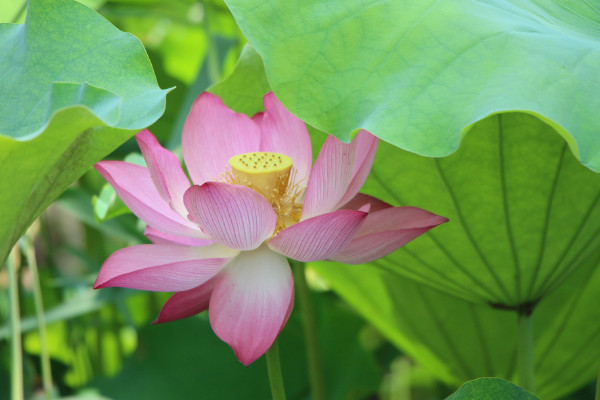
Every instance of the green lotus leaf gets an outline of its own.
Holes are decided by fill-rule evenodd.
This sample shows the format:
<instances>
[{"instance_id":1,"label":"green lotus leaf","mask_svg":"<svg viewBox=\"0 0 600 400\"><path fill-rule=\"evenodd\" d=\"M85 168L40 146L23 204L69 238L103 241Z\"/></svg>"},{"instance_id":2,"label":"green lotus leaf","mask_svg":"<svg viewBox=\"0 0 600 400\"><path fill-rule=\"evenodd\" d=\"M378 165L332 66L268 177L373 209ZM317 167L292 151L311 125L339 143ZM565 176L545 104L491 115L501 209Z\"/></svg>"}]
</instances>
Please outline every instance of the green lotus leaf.
<instances>
[{"instance_id":1,"label":"green lotus leaf","mask_svg":"<svg viewBox=\"0 0 600 400\"><path fill-rule=\"evenodd\" d=\"M141 43L131 35L120 31L92 10L74 1L66 0L45 1L29 0L25 24L0 24L0 92L4 95L0 105L0 203L3 207L0 217L0 266L13 244L35 218L69 185L86 171L92 164L112 151L134 133L156 121L164 111L166 91L158 87L149 60Z\"/></svg>"},{"instance_id":2,"label":"green lotus leaf","mask_svg":"<svg viewBox=\"0 0 600 400\"><path fill-rule=\"evenodd\" d=\"M591 262L600 244L600 176L581 166L568 150L564 140L549 126L532 116L520 113L507 113L491 116L476 124L455 154L442 159L424 158L383 143L379 147L370 178L361 191L383 199L394 205L409 205L421 207L449 218L450 222L439 227L380 262L400 273L445 291L473 301L504 309L529 309L564 281L567 276L582 265Z\"/></svg>"},{"instance_id":3,"label":"green lotus leaf","mask_svg":"<svg viewBox=\"0 0 600 400\"><path fill-rule=\"evenodd\" d=\"M310 0L299 2L279 0L225 0L242 30L263 59L271 87L285 106L296 115L316 128L346 140L359 128L364 128L393 145L426 156L447 156L458 148L460 140L476 122L498 112L520 111L537 116L562 135L581 162L595 171L600 171L600 95L600 39L600 9L596 3L565 0L500 0L416 1Z\"/></svg>"}]
</instances>

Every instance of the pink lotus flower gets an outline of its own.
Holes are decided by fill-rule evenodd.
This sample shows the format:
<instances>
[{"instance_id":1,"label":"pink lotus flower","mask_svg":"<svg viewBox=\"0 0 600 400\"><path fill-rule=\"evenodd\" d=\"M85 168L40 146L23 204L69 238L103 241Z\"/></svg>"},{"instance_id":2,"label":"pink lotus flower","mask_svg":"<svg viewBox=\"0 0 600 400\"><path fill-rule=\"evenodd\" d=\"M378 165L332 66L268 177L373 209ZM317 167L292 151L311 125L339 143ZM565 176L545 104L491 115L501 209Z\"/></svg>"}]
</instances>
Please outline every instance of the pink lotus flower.
<instances>
[{"instance_id":1,"label":"pink lotus flower","mask_svg":"<svg viewBox=\"0 0 600 400\"><path fill-rule=\"evenodd\" d=\"M145 129L135 136L149 168L118 161L102 161L95 167L114 188L133 213L147 223L145 234L153 243L124 248L111 255L103 265L94 286L100 288L113 286L155 291L175 292L164 305L156 322L166 322L194 315L208 309L211 326L218 337L230 345L241 362L247 366L267 351L287 321L293 306L294 288L292 275L286 257L301 261L333 260L351 264L366 263L388 254L447 219L415 207L393 207L375 198L358 193L372 166L378 139L366 131L360 131L351 143L345 144L333 137L328 137L313 167L310 139L305 124L287 111L271 92L264 97L265 111L251 118L228 109L219 98L209 93L202 93L194 103L183 129L182 143L185 162L194 186L191 185L176 156L160 146L152 134Z\"/></svg>"}]
</instances>

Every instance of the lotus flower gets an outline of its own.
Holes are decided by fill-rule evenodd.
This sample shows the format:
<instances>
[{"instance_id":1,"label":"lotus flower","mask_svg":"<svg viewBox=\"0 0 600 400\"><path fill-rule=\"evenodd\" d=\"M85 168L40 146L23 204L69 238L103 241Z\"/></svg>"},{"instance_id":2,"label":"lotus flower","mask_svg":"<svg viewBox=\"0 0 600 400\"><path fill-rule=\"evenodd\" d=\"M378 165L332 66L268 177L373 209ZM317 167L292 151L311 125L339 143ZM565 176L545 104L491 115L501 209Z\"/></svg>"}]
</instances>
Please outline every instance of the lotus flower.
<instances>
[{"instance_id":1,"label":"lotus flower","mask_svg":"<svg viewBox=\"0 0 600 400\"><path fill-rule=\"evenodd\" d=\"M184 172L176 156L163 148L148 130L141 131L136 137L148 167L117 161L101 161L95 167L113 187L128 207L147 224L145 234L153 243L124 248L111 255L101 267L94 288L123 287L154 291L176 292L167 301L155 322L161 323L191 316L208 309L211 326L218 337L230 345L241 362L247 366L267 351L285 324L293 307L294 289L292 274L286 257L301 261L333 260L351 264L366 263L384 256L447 219L415 207L393 207L382 201L358 192L368 175L374 160L378 139L362 129L351 143L345 144L331 136L326 140L313 167L310 137L304 123L287 111L270 92L264 98L265 111L251 118L228 109L214 94L202 93L194 103L183 129L182 139L183 155L193 186Z\"/></svg>"}]
</instances>

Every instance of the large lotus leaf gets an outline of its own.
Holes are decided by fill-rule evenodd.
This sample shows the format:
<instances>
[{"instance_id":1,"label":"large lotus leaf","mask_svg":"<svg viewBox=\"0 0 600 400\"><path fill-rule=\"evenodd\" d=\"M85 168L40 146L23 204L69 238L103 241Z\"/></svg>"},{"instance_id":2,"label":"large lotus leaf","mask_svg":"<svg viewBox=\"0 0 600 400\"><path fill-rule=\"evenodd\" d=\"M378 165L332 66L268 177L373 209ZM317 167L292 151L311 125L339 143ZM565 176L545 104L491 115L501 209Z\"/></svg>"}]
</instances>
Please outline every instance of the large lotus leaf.
<instances>
[{"instance_id":1,"label":"large lotus leaf","mask_svg":"<svg viewBox=\"0 0 600 400\"><path fill-rule=\"evenodd\" d=\"M527 391L507 381L495 378L482 378L466 383L456 392L445 400L494 400L498 399L509 400L538 400L540 399Z\"/></svg>"},{"instance_id":2,"label":"large lotus leaf","mask_svg":"<svg viewBox=\"0 0 600 400\"><path fill-rule=\"evenodd\" d=\"M226 0L241 29L263 58L271 87L286 107L311 125L346 141L356 128L364 128L393 145L427 156L445 156L457 150L459 141L475 122L499 111L522 111L539 116L565 137L573 152L592 170L600 171L600 96L600 73L600 6L595 2L581 2L570 0L528 0L386 1L340 0L336 1Z\"/></svg>"},{"instance_id":3,"label":"large lotus leaf","mask_svg":"<svg viewBox=\"0 0 600 400\"><path fill-rule=\"evenodd\" d=\"M381 264L351 266L334 263L322 262L311 265L336 291L377 328L394 344L405 351L440 379L457 386L465 381L484 376L493 376L515 380L517 318L516 313L477 305L454 297L404 277ZM600 357L600 309L597 304L600 287L599 260L597 254L594 261L579 269L558 289L540 303L533 313L534 335L535 378L539 396L544 399L560 398L594 379Z\"/></svg>"},{"instance_id":4,"label":"large lotus leaf","mask_svg":"<svg viewBox=\"0 0 600 400\"><path fill-rule=\"evenodd\" d=\"M29 0L25 24L0 24L0 88L3 98L0 104L0 196L0 265L13 244L35 217L67 187L96 161L106 155L138 130L154 122L164 112L166 91L158 88L149 60L142 46L136 38L117 29L92 10L74 1L66 0L45 1Z\"/></svg>"},{"instance_id":5,"label":"large lotus leaf","mask_svg":"<svg viewBox=\"0 0 600 400\"><path fill-rule=\"evenodd\" d=\"M362 191L380 197L393 204L418 206L449 218L450 222L439 227L382 261L387 265L410 277L467 299L501 308L528 308L561 283L572 270L589 261L600 243L600 176L581 166L567 149L564 140L547 125L533 116L517 113L507 113L489 117L474 126L461 147L455 154L443 159L424 158L384 143L380 145L371 175Z\"/></svg>"}]
</instances>

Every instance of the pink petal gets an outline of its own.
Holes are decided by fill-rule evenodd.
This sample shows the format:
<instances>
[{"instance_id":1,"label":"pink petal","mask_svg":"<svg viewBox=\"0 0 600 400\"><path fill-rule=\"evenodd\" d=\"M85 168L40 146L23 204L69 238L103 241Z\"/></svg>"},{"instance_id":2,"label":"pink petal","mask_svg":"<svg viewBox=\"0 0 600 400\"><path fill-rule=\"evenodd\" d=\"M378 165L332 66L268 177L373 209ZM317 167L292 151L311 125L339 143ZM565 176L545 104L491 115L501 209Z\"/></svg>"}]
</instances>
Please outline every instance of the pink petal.
<instances>
[{"instance_id":1,"label":"pink petal","mask_svg":"<svg viewBox=\"0 0 600 400\"><path fill-rule=\"evenodd\" d=\"M207 182L201 186L193 186L184 194L184 202L192 217L211 238L222 245L239 250L251 250L256 248L273 234L276 224L276 215L271 205L258 193L244 186L234 185L217 182Z\"/></svg>"},{"instance_id":2,"label":"pink petal","mask_svg":"<svg viewBox=\"0 0 600 400\"><path fill-rule=\"evenodd\" d=\"M358 264L370 262L385 256L441 223L446 223L448 219L434 214L422 209L414 207L391 207L370 213L352 241L331 257L330 259L348 264Z\"/></svg>"},{"instance_id":3,"label":"pink petal","mask_svg":"<svg viewBox=\"0 0 600 400\"><path fill-rule=\"evenodd\" d=\"M370 206L369 212L372 213L379 210L392 207L392 205L372 196L361 193L358 193L348 202L339 208L342 209L357 210L366 204L369 204Z\"/></svg>"},{"instance_id":4,"label":"pink petal","mask_svg":"<svg viewBox=\"0 0 600 400\"><path fill-rule=\"evenodd\" d=\"M279 253L296 260L305 262L322 260L329 258L350 242L367 216L367 212L347 210L339 210L302 221L283 230L279 234L269 241L269 247Z\"/></svg>"},{"instance_id":5,"label":"pink petal","mask_svg":"<svg viewBox=\"0 0 600 400\"><path fill-rule=\"evenodd\" d=\"M238 154L259 151L260 141L260 130L257 124L244 114L236 113L223 104L219 98L211 93L205 92L200 95L194 103L184 125L182 136L182 144L184 159L191 177L194 183L200 185L207 181L217 180L222 173L228 168L228 162L230 158Z\"/></svg>"},{"instance_id":6,"label":"pink petal","mask_svg":"<svg viewBox=\"0 0 600 400\"><path fill-rule=\"evenodd\" d=\"M190 182L183 170L179 161L175 155L162 147L153 135L147 130L143 130L136 135L136 139L143 155L151 175L153 181L161 196L175 211L186 217L187 212L183 203L183 195L190 186Z\"/></svg>"},{"instance_id":7,"label":"pink petal","mask_svg":"<svg viewBox=\"0 0 600 400\"><path fill-rule=\"evenodd\" d=\"M222 269L238 252L215 244L203 247L196 247L162 244L148 244L128 247L115 252L105 261L94 284L94 288L113 287L124 287L143 290L158 291L179 291L188 290L198 286L210 279Z\"/></svg>"},{"instance_id":8,"label":"pink petal","mask_svg":"<svg viewBox=\"0 0 600 400\"><path fill-rule=\"evenodd\" d=\"M231 346L240 362L248 366L268 350L287 321L294 294L292 273L285 257L271 251L265 245L251 252L243 252L231 262L224 272L224 276L217 284L212 294L209 309L209 316L212 327L216 335Z\"/></svg>"},{"instance_id":9,"label":"pink petal","mask_svg":"<svg viewBox=\"0 0 600 400\"><path fill-rule=\"evenodd\" d=\"M364 182L370 170L376 150L377 139L367 131L361 130L353 141L347 145L332 136L328 137L323 146L312 170L305 197L302 215L302 220L335 210L354 197Z\"/></svg>"},{"instance_id":10,"label":"pink petal","mask_svg":"<svg viewBox=\"0 0 600 400\"><path fill-rule=\"evenodd\" d=\"M201 239L182 236L170 235L155 229L148 225L144 231L144 235L152 242L156 244L176 244L188 246L204 246L209 245L214 243L214 241L207 239Z\"/></svg>"},{"instance_id":11,"label":"pink petal","mask_svg":"<svg viewBox=\"0 0 600 400\"><path fill-rule=\"evenodd\" d=\"M260 145L260 151L272 152L284 154L290 157L296 170L296 179L294 183L304 182L303 186L307 185L312 163L312 150L310 138L308 131L304 123L288 111L278 100L272 92L268 92L264 97L265 112L258 115L252 118L260 125L262 134Z\"/></svg>"},{"instance_id":12,"label":"pink petal","mask_svg":"<svg viewBox=\"0 0 600 400\"><path fill-rule=\"evenodd\" d=\"M201 238L207 238L196 226L173 210L169 206L160 195L153 183L149 170L144 167L120 161L100 161L95 166L96 170L109 182L123 201L135 215L148 224L163 232L174 235Z\"/></svg>"},{"instance_id":13,"label":"pink petal","mask_svg":"<svg viewBox=\"0 0 600 400\"><path fill-rule=\"evenodd\" d=\"M156 324L186 318L195 315L208 309L210 298L214 288L223 274L218 274L203 284L195 288L186 291L174 293L167 301L162 308L157 319L152 323Z\"/></svg>"},{"instance_id":14,"label":"pink petal","mask_svg":"<svg viewBox=\"0 0 600 400\"><path fill-rule=\"evenodd\" d=\"M352 199L359 192L370 172L376 152L379 139L367 131L363 130L360 130L355 138L353 142L356 142L356 153L351 180L347 190L342 198L335 207L337 209Z\"/></svg>"}]
</instances>

